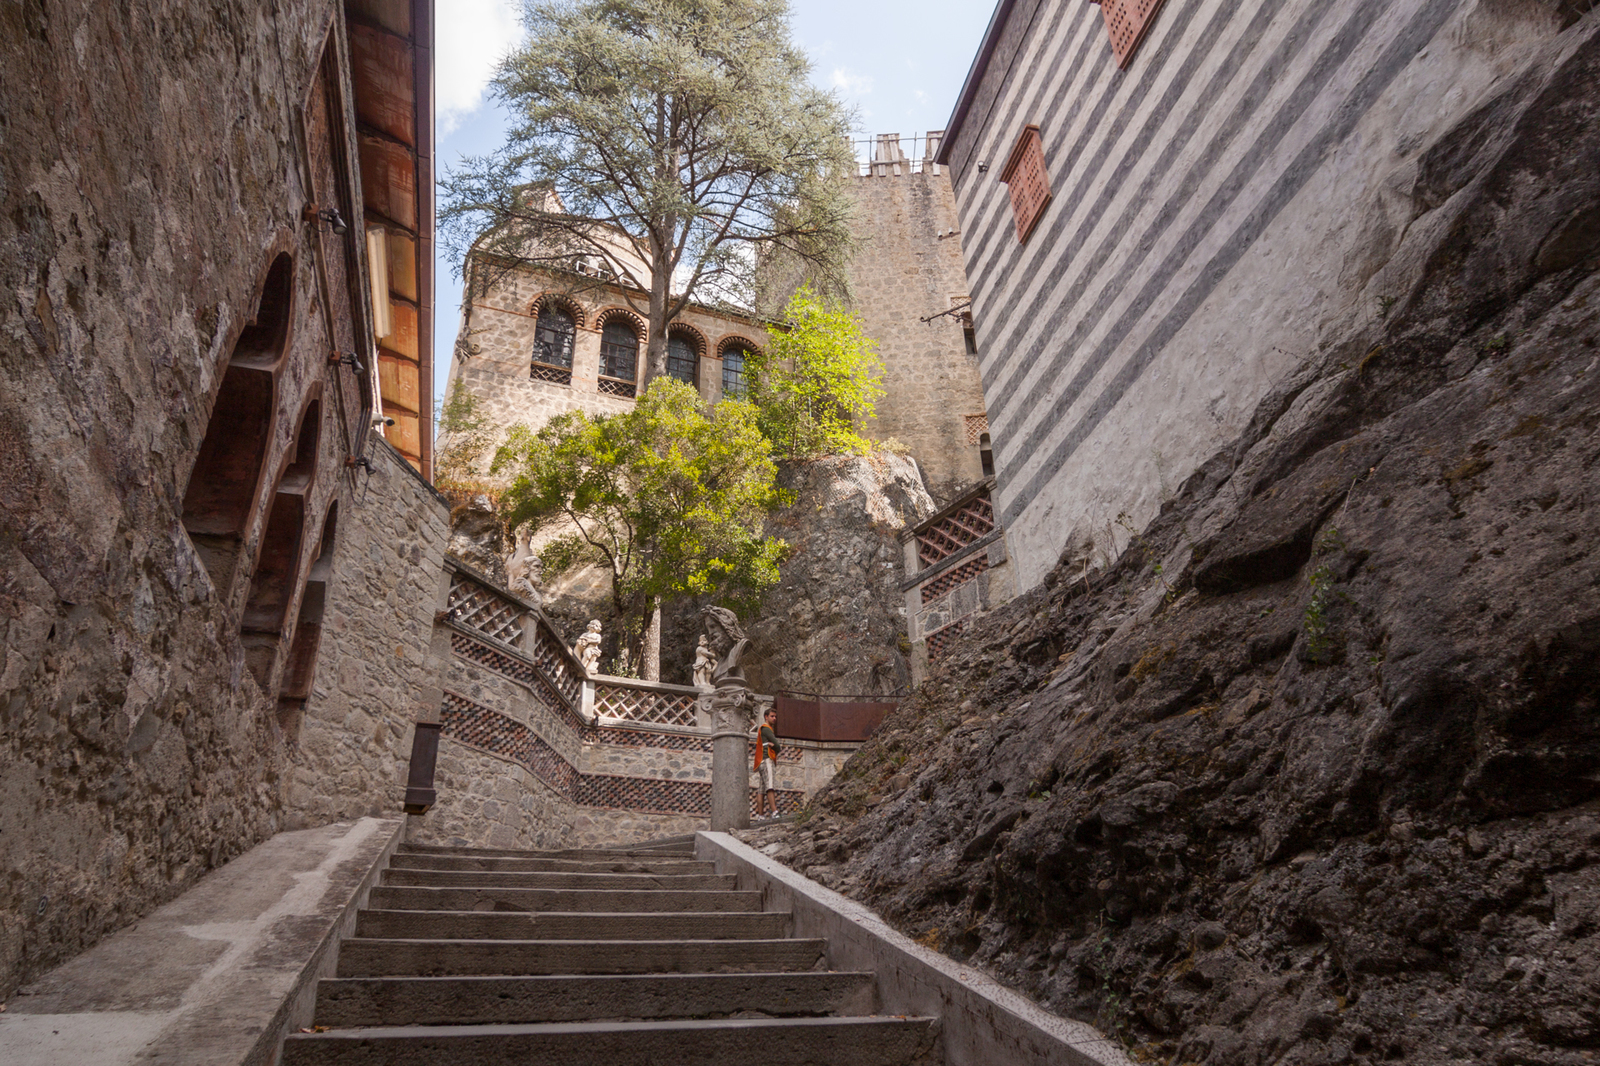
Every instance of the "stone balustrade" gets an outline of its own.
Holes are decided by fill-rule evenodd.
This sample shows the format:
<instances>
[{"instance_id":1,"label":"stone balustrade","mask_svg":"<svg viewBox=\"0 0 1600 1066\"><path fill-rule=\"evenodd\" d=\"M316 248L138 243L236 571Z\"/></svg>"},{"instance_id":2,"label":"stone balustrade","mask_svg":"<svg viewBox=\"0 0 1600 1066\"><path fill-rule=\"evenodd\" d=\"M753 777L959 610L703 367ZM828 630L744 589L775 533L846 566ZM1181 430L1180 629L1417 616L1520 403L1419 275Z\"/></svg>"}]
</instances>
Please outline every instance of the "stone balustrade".
<instances>
[{"instance_id":1,"label":"stone balustrade","mask_svg":"<svg viewBox=\"0 0 1600 1066\"><path fill-rule=\"evenodd\" d=\"M436 620L451 654L443 665L436 803L413 834L418 841L509 847L548 847L595 844L703 828L709 815L713 735L708 690L587 672L543 612L459 561L448 559L446 605ZM858 745L784 738L777 772L780 809L792 811L833 776ZM758 695L757 714L775 699Z\"/></svg>"}]
</instances>

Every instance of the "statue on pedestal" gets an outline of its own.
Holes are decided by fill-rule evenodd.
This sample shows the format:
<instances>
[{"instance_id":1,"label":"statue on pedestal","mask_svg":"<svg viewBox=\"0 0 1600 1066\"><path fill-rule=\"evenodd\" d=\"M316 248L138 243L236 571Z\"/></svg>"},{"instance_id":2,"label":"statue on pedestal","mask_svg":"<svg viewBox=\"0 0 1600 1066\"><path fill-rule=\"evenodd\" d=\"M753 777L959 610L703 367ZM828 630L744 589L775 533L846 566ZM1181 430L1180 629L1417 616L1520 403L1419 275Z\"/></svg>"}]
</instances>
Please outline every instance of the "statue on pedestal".
<instances>
[{"instance_id":1,"label":"statue on pedestal","mask_svg":"<svg viewBox=\"0 0 1600 1066\"><path fill-rule=\"evenodd\" d=\"M590 621L586 630L576 641L573 649L588 674L596 672L600 655L601 633L601 622L596 619Z\"/></svg>"},{"instance_id":2,"label":"statue on pedestal","mask_svg":"<svg viewBox=\"0 0 1600 1066\"><path fill-rule=\"evenodd\" d=\"M708 645L706 636L702 633L696 650L692 670L692 683L696 688L709 689L713 688L712 675L717 662L717 656Z\"/></svg>"},{"instance_id":3,"label":"statue on pedestal","mask_svg":"<svg viewBox=\"0 0 1600 1066\"><path fill-rule=\"evenodd\" d=\"M535 607L542 606L542 564L538 556L530 549L531 530L526 525L517 532L515 551L507 563L508 587L510 591L526 600Z\"/></svg>"},{"instance_id":4,"label":"statue on pedestal","mask_svg":"<svg viewBox=\"0 0 1600 1066\"><path fill-rule=\"evenodd\" d=\"M712 651L719 659L711 674L711 683L721 689L724 679L736 679L740 686L748 688L739 662L750 643L733 612L724 608L708 605L701 610Z\"/></svg>"},{"instance_id":5,"label":"statue on pedestal","mask_svg":"<svg viewBox=\"0 0 1600 1066\"><path fill-rule=\"evenodd\" d=\"M708 679L715 689L708 697L712 721L713 769L710 827L714 832L749 826L749 780L748 737L758 702L739 666L749 643L735 615L727 609L708 605L701 610L707 634L699 647L708 653L704 658L716 658ZM700 678L702 657L697 653L696 678Z\"/></svg>"}]
</instances>

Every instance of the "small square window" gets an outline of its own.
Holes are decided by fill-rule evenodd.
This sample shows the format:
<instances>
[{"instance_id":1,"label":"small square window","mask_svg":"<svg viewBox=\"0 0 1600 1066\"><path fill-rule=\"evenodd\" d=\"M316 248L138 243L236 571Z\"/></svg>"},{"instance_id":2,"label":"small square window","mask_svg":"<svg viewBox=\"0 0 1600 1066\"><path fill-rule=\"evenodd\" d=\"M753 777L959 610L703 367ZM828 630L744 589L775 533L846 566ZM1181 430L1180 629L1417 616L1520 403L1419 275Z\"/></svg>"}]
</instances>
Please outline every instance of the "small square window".
<instances>
[{"instance_id":1,"label":"small square window","mask_svg":"<svg viewBox=\"0 0 1600 1066\"><path fill-rule=\"evenodd\" d=\"M1001 181L1008 185L1018 240L1022 242L1026 241L1051 201L1052 196L1042 156L1042 144L1038 126L1030 125L1023 130L1001 174Z\"/></svg>"}]
</instances>

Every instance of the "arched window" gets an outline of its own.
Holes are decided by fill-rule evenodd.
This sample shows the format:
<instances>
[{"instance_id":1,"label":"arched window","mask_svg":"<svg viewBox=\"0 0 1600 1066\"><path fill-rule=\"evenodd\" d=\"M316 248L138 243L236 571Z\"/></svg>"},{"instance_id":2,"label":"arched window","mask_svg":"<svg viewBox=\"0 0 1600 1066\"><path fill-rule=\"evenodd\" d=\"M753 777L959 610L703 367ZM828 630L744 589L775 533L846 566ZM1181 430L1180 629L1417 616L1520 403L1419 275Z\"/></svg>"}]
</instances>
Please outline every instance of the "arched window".
<instances>
[{"instance_id":1,"label":"arched window","mask_svg":"<svg viewBox=\"0 0 1600 1066\"><path fill-rule=\"evenodd\" d=\"M740 346L731 346L724 350L722 361L722 393L724 397L736 399L745 399L748 394L745 366L748 350Z\"/></svg>"},{"instance_id":2,"label":"arched window","mask_svg":"<svg viewBox=\"0 0 1600 1066\"><path fill-rule=\"evenodd\" d=\"M639 342L637 332L629 322L620 315L615 315L606 321L602 334L599 392L630 397L635 395L635 381Z\"/></svg>"},{"instance_id":3,"label":"arched window","mask_svg":"<svg viewBox=\"0 0 1600 1066\"><path fill-rule=\"evenodd\" d=\"M667 366L668 376L693 386L697 386L697 355L695 347L687 336L676 333L669 335L668 345Z\"/></svg>"},{"instance_id":4,"label":"arched window","mask_svg":"<svg viewBox=\"0 0 1600 1066\"><path fill-rule=\"evenodd\" d=\"M535 341L530 376L534 379L570 386L576 328L572 315L552 302L547 302L539 311L535 331Z\"/></svg>"},{"instance_id":5,"label":"arched window","mask_svg":"<svg viewBox=\"0 0 1600 1066\"><path fill-rule=\"evenodd\" d=\"M292 258L286 253L278 255L269 268L254 318L241 333L230 356L183 499L183 524L220 598L226 601L233 585L240 549L260 484L274 410L274 369L282 358L291 319L294 271Z\"/></svg>"},{"instance_id":6,"label":"arched window","mask_svg":"<svg viewBox=\"0 0 1600 1066\"><path fill-rule=\"evenodd\" d=\"M694 344L681 333L673 333L667 337L667 376L685 384L696 384L696 365L699 361L694 354Z\"/></svg>"},{"instance_id":7,"label":"arched window","mask_svg":"<svg viewBox=\"0 0 1600 1066\"><path fill-rule=\"evenodd\" d=\"M268 689L298 571L307 500L315 471L320 429L320 402L312 401L303 414L294 456L280 477L262 538L241 626L246 652L246 663L262 690Z\"/></svg>"},{"instance_id":8,"label":"arched window","mask_svg":"<svg viewBox=\"0 0 1600 1066\"><path fill-rule=\"evenodd\" d=\"M337 501L333 501L325 515L319 546L306 579L278 703L278 721L285 738L292 742L297 739L304 706L311 692L319 649L334 547L337 535Z\"/></svg>"}]
</instances>

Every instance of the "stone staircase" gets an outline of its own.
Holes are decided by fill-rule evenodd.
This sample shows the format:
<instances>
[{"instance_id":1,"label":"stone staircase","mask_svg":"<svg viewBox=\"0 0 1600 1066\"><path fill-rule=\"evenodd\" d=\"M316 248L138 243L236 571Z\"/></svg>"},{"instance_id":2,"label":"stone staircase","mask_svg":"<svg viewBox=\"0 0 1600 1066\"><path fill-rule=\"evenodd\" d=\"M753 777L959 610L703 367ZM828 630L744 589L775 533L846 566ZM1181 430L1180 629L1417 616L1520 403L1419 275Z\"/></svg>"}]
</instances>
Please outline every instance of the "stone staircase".
<instances>
[{"instance_id":1,"label":"stone staircase","mask_svg":"<svg viewBox=\"0 0 1600 1066\"><path fill-rule=\"evenodd\" d=\"M683 838L631 850L514 851L402 846L339 951L337 977L319 982L313 1032L289 1035L283 1050L283 1066L393 1066L436 1063L664 1066L757 1062L767 1066L932 1066L939 1062L935 1019L873 1016L877 995L874 974L828 972L826 940L793 938L789 914L761 911L760 893L735 891L734 880L693 859L692 842Z\"/></svg>"}]
</instances>

